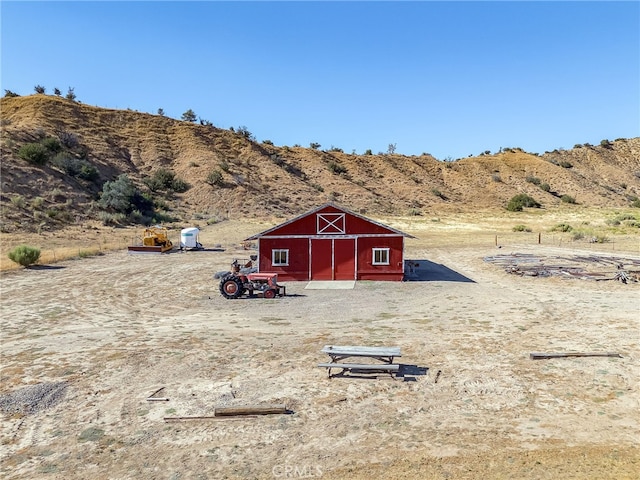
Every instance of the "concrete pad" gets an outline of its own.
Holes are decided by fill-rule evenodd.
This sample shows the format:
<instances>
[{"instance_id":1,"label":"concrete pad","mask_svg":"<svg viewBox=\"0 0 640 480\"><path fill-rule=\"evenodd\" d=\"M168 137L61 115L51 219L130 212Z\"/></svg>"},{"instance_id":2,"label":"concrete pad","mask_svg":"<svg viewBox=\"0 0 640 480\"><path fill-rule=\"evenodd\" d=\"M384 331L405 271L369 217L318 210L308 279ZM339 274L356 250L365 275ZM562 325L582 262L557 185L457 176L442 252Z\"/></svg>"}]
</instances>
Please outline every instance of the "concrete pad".
<instances>
[{"instance_id":1,"label":"concrete pad","mask_svg":"<svg viewBox=\"0 0 640 480\"><path fill-rule=\"evenodd\" d=\"M353 289L355 286L355 280L351 280L347 281L310 281L304 289L315 289L319 290L326 289Z\"/></svg>"}]
</instances>

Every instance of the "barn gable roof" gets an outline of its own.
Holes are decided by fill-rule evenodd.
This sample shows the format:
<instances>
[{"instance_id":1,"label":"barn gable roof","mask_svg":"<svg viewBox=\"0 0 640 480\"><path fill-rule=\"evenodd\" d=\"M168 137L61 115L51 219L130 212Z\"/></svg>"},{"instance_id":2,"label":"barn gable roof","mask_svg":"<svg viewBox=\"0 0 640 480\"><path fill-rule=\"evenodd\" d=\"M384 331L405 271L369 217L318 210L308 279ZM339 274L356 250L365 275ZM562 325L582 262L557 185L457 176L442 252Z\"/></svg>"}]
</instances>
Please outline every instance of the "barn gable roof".
<instances>
[{"instance_id":1,"label":"barn gable roof","mask_svg":"<svg viewBox=\"0 0 640 480\"><path fill-rule=\"evenodd\" d=\"M368 218L344 208L336 205L333 203L325 203L325 204L278 225L245 239L245 241L257 240L261 237L267 236L271 233L286 226L296 222L301 219L319 212L328 207L331 207L341 212L358 218L364 221L393 233L409 238L415 238L413 236Z\"/></svg>"}]
</instances>

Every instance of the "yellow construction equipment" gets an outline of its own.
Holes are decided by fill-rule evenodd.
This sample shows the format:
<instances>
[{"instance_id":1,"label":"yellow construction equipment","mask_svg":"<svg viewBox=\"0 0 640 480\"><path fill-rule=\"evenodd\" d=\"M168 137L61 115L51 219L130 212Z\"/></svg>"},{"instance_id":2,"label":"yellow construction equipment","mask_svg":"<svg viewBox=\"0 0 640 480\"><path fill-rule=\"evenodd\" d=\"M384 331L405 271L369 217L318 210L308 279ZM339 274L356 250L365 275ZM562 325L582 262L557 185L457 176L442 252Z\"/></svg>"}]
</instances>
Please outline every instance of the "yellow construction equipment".
<instances>
[{"instance_id":1,"label":"yellow construction equipment","mask_svg":"<svg viewBox=\"0 0 640 480\"><path fill-rule=\"evenodd\" d=\"M144 230L140 243L128 247L128 251L131 253L147 253L158 254L167 252L173 250L173 245L171 241L168 237L168 233L167 228L156 226L154 227L150 227Z\"/></svg>"}]
</instances>

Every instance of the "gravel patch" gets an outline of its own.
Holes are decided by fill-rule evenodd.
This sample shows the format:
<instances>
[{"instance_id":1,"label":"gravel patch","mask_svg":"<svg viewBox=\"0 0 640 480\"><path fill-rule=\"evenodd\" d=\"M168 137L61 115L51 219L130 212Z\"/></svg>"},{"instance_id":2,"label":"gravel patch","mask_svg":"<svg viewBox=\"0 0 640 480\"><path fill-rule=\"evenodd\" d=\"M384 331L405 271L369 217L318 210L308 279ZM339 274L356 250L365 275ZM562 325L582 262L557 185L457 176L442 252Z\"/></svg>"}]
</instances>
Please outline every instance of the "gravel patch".
<instances>
[{"instance_id":1,"label":"gravel patch","mask_svg":"<svg viewBox=\"0 0 640 480\"><path fill-rule=\"evenodd\" d=\"M50 408L57 404L63 399L68 383L66 382L48 382L25 387L10 393L0 395L0 409L3 413L12 414L16 413L27 414L34 414L40 411Z\"/></svg>"}]
</instances>

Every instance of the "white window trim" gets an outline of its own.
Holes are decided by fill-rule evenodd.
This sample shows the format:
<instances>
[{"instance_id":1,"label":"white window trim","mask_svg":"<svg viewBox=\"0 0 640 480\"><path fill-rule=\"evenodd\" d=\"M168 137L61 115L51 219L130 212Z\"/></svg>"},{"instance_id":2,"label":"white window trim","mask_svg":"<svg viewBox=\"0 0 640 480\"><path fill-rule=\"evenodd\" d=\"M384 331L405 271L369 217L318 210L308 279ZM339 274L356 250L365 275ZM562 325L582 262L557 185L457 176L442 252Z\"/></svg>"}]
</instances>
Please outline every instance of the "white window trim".
<instances>
[{"instance_id":1,"label":"white window trim","mask_svg":"<svg viewBox=\"0 0 640 480\"><path fill-rule=\"evenodd\" d=\"M289 266L289 249L272 249L272 266ZM285 252L286 256L286 262L284 263L276 263L276 252Z\"/></svg>"},{"instance_id":2,"label":"white window trim","mask_svg":"<svg viewBox=\"0 0 640 480\"><path fill-rule=\"evenodd\" d=\"M389 265L390 263L390 248L373 248L372 251L372 265ZM379 252L385 252L386 260L387 261L381 262L376 262L376 253Z\"/></svg>"}]
</instances>

